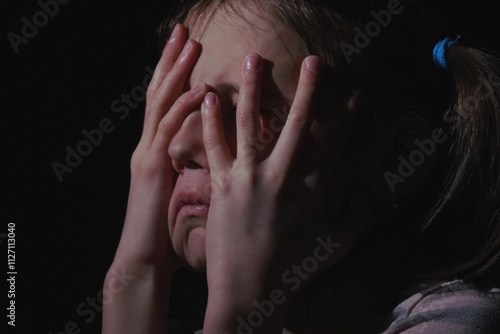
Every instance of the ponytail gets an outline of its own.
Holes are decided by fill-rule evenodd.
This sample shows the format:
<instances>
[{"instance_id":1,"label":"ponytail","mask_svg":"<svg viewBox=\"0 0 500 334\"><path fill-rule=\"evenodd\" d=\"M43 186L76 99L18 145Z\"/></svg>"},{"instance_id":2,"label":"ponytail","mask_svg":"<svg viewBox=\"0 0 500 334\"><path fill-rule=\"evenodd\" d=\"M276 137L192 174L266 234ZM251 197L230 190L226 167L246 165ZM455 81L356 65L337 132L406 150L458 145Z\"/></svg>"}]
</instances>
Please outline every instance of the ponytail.
<instances>
[{"instance_id":1,"label":"ponytail","mask_svg":"<svg viewBox=\"0 0 500 334\"><path fill-rule=\"evenodd\" d=\"M460 272L466 271L476 276L493 269L500 261L500 68L497 59L481 51L456 44L448 50L447 61L455 84L454 102L443 118L452 139L449 157L452 163L441 198L432 211L424 228L428 227L444 209L453 203L459 207L464 207L466 203L456 203L457 200L475 202L473 218L467 230L471 233L472 243L470 248L474 252L469 261L456 268Z\"/></svg>"}]
</instances>

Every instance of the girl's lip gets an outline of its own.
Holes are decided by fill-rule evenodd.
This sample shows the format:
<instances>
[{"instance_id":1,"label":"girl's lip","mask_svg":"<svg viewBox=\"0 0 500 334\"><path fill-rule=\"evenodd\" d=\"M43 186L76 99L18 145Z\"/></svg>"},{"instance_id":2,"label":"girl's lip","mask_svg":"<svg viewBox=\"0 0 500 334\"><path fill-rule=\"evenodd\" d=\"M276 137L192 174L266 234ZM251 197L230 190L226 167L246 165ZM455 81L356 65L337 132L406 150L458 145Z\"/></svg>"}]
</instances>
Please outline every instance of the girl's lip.
<instances>
[{"instance_id":1,"label":"girl's lip","mask_svg":"<svg viewBox=\"0 0 500 334\"><path fill-rule=\"evenodd\" d=\"M208 215L208 211L210 204L209 199L197 192L181 192L176 196L175 201L175 212L176 216L181 215L185 216L190 215L204 216Z\"/></svg>"},{"instance_id":2,"label":"girl's lip","mask_svg":"<svg viewBox=\"0 0 500 334\"><path fill-rule=\"evenodd\" d=\"M180 209L177 214L177 216L208 216L209 206L205 205L185 205L180 208Z\"/></svg>"}]
</instances>

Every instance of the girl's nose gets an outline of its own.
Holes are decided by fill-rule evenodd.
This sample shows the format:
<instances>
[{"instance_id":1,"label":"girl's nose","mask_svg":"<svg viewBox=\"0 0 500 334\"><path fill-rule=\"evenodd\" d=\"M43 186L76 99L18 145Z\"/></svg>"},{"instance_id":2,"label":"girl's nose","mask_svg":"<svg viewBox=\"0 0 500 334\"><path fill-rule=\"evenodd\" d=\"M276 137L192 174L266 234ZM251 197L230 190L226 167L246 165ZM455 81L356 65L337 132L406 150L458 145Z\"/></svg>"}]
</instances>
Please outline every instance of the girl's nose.
<instances>
[{"instance_id":1,"label":"girl's nose","mask_svg":"<svg viewBox=\"0 0 500 334\"><path fill-rule=\"evenodd\" d=\"M202 169L209 170L208 161L204 147L203 138L201 112L199 111L194 111L185 119L180 129L171 142L169 148L169 154L172 158L173 166L179 174L183 174L186 169Z\"/></svg>"}]
</instances>

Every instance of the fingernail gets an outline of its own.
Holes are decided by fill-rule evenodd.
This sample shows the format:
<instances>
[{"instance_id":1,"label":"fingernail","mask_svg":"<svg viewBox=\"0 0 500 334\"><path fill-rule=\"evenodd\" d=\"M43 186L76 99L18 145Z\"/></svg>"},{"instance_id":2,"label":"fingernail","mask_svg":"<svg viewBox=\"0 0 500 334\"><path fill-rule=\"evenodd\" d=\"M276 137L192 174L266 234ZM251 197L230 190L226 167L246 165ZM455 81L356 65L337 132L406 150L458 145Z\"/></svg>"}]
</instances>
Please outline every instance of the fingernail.
<instances>
[{"instance_id":1,"label":"fingernail","mask_svg":"<svg viewBox=\"0 0 500 334\"><path fill-rule=\"evenodd\" d=\"M208 106L210 106L215 105L216 101L216 97L214 93L210 92L205 96L204 103Z\"/></svg>"},{"instance_id":2,"label":"fingernail","mask_svg":"<svg viewBox=\"0 0 500 334\"><path fill-rule=\"evenodd\" d=\"M250 54L252 55L247 56L246 61L246 68L249 70L260 70L262 67L262 63L263 65L262 58L258 55L254 54Z\"/></svg>"},{"instance_id":3,"label":"fingernail","mask_svg":"<svg viewBox=\"0 0 500 334\"><path fill-rule=\"evenodd\" d=\"M196 94L200 92L201 92L204 86L203 84L199 84L197 85L193 88L191 90L192 93Z\"/></svg>"},{"instance_id":4,"label":"fingernail","mask_svg":"<svg viewBox=\"0 0 500 334\"><path fill-rule=\"evenodd\" d=\"M192 42L193 41L189 40L184 47L183 52L182 50L182 55L187 55L191 49L192 47Z\"/></svg>"},{"instance_id":5,"label":"fingernail","mask_svg":"<svg viewBox=\"0 0 500 334\"><path fill-rule=\"evenodd\" d=\"M175 40L178 36L180 29L180 24L177 24L172 33L170 38L168 42L171 43L175 41Z\"/></svg>"},{"instance_id":6,"label":"fingernail","mask_svg":"<svg viewBox=\"0 0 500 334\"><path fill-rule=\"evenodd\" d=\"M320 71L321 67L321 60L316 56L310 56L306 58L306 65L307 69L313 72L317 73Z\"/></svg>"}]
</instances>

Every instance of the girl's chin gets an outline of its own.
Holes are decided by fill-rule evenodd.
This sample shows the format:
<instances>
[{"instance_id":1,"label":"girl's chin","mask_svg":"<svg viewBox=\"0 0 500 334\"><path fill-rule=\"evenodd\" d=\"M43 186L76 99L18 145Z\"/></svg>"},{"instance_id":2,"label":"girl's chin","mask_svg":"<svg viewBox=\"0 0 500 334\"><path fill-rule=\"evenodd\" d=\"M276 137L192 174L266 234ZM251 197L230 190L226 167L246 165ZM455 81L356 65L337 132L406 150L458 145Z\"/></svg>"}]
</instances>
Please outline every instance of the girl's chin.
<instances>
[{"instance_id":1,"label":"girl's chin","mask_svg":"<svg viewBox=\"0 0 500 334\"><path fill-rule=\"evenodd\" d=\"M194 270L199 271L206 271L206 264L205 241L205 227L197 227L190 231L188 237L187 244L184 250L185 260L188 267Z\"/></svg>"}]
</instances>

